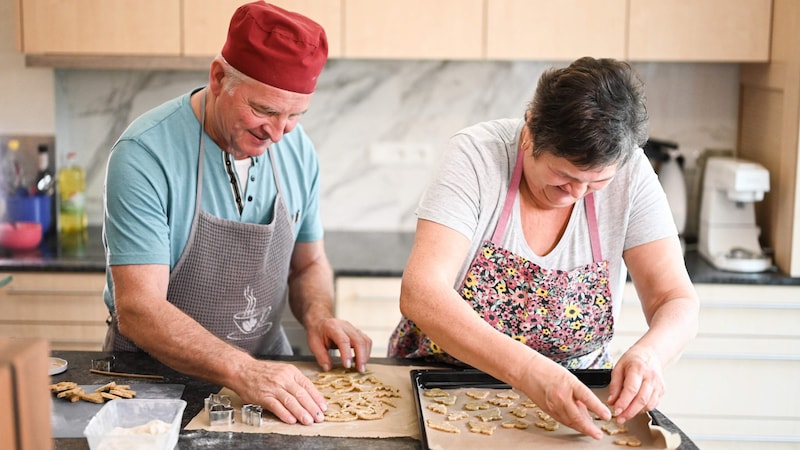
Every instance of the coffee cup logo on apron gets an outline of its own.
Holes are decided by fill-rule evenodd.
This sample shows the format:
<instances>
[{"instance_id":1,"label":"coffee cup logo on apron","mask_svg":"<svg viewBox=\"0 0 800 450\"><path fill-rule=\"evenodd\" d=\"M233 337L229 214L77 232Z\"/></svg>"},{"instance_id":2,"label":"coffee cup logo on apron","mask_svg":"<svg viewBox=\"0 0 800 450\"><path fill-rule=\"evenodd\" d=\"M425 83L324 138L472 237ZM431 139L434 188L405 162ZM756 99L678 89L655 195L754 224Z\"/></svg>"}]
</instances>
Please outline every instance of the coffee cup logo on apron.
<instances>
[{"instance_id":1,"label":"coffee cup logo on apron","mask_svg":"<svg viewBox=\"0 0 800 450\"><path fill-rule=\"evenodd\" d=\"M272 327L273 323L267 320L272 309L272 305L259 305L251 287L247 286L244 291L244 297L248 303L245 309L238 312L233 315L233 320L238 330L227 335L227 338L231 340L239 340L259 337L267 334Z\"/></svg>"}]
</instances>

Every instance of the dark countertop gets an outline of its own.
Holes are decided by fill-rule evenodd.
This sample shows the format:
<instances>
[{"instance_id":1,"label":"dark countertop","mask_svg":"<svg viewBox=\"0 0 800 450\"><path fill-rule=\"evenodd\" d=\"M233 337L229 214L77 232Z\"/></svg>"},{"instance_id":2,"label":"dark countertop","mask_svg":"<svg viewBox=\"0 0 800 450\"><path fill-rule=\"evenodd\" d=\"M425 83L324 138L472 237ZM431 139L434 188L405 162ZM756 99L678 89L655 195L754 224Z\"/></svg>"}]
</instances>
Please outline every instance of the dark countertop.
<instances>
[{"instance_id":1,"label":"dark countertop","mask_svg":"<svg viewBox=\"0 0 800 450\"><path fill-rule=\"evenodd\" d=\"M336 276L351 276L400 277L412 247L414 236L413 232L329 231L325 235L326 250ZM78 249L65 247L52 238L48 239L36 250L23 254L12 254L0 248L0 271L57 272L105 272L105 256L102 244L100 227L90 227L86 244ZM775 285L800 285L800 278L790 277L775 270L759 273L741 273L722 271L710 266L690 244L684 258L691 280L696 283Z\"/></svg>"},{"instance_id":2,"label":"dark countertop","mask_svg":"<svg viewBox=\"0 0 800 450\"><path fill-rule=\"evenodd\" d=\"M30 251L19 253L13 253L6 249L0 247L0 271L51 272L105 272L105 254L102 242L102 228L98 227L89 227L85 241L74 245L69 245L59 242L55 234L46 236L39 247Z\"/></svg>"},{"instance_id":3,"label":"dark countertop","mask_svg":"<svg viewBox=\"0 0 800 450\"><path fill-rule=\"evenodd\" d=\"M91 361L109 355L101 352L71 351L53 351L52 355L68 360L69 368L66 372L51 377L51 382L72 381L85 385L100 385L115 381L121 384L146 383L180 384L185 385L182 397L187 403L181 423L181 430L178 446L181 450L194 449L223 448L227 450L248 450L254 448L271 448L312 450L330 448L367 450L422 449L421 442L411 438L347 438L296 436L261 433L212 432L204 430L182 430L200 412L208 395L219 391L220 387L179 373L167 367L143 353L115 353L114 370L118 372L163 375L165 380L113 377L90 373ZM680 433L682 441L679 450L697 450L697 446L672 422L656 409L652 414L655 422L670 431ZM56 450L88 450L88 441L84 438L59 438L54 440ZM373 358L371 362L383 364L407 365L407 361L378 358ZM305 360L310 358L295 358Z\"/></svg>"}]
</instances>

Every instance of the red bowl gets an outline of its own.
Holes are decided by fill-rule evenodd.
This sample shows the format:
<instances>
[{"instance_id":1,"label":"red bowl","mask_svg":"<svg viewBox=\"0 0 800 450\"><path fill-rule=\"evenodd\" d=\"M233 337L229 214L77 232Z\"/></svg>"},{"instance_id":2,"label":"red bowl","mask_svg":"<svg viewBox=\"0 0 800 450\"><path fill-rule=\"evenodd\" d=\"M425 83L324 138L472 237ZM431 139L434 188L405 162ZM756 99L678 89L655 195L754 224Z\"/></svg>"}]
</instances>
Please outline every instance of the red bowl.
<instances>
[{"instance_id":1,"label":"red bowl","mask_svg":"<svg viewBox=\"0 0 800 450\"><path fill-rule=\"evenodd\" d=\"M41 243L42 237L42 225L37 222L20 222L12 223L4 222L0 224L0 246L10 250L30 250L35 248Z\"/></svg>"}]
</instances>

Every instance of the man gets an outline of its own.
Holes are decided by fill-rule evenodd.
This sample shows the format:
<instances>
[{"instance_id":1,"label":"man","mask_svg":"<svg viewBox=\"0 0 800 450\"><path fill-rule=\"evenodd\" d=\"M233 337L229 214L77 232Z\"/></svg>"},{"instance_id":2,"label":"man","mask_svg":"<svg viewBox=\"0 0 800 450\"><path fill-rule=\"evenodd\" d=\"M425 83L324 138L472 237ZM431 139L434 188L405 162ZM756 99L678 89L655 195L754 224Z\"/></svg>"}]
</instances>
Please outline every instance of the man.
<instances>
[{"instance_id":1,"label":"man","mask_svg":"<svg viewBox=\"0 0 800 450\"><path fill-rule=\"evenodd\" d=\"M105 300L113 317L105 350L146 352L174 369L234 389L245 403L261 404L286 423L312 424L323 420L327 403L308 378L292 365L255 359L252 355L286 355L292 352L280 323L287 291L290 310L306 329L309 347L324 371L333 367L328 348L338 348L346 368L354 358L357 369L364 372L372 340L345 320L334 319L332 271L324 251L319 213L319 168L313 144L297 122L308 106L327 56L327 38L320 25L303 16L259 1L243 5L233 14L224 48L211 64L208 85L158 106L133 122L116 143L109 158L106 181L104 235L108 266Z\"/></svg>"}]
</instances>

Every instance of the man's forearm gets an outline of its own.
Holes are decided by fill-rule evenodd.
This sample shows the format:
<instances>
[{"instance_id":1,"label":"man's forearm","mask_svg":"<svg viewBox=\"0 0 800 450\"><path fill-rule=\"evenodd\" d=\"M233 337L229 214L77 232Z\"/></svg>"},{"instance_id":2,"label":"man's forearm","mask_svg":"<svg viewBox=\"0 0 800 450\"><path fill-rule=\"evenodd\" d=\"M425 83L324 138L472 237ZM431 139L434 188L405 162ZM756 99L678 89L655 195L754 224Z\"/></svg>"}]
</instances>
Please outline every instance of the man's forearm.
<instances>
[{"instance_id":1,"label":"man's forearm","mask_svg":"<svg viewBox=\"0 0 800 450\"><path fill-rule=\"evenodd\" d=\"M293 273L289 280L289 301L292 312L299 322L306 327L319 320L334 317L334 293L333 272L326 260L322 259L308 265L300 271Z\"/></svg>"},{"instance_id":2,"label":"man's forearm","mask_svg":"<svg viewBox=\"0 0 800 450\"><path fill-rule=\"evenodd\" d=\"M237 368L244 364L251 357L243 351L222 341L191 318L168 302L153 310L138 314L136 318L122 323L129 323L121 329L140 347L161 362L179 372L223 385L231 385L235 383L233 379L237 373Z\"/></svg>"}]
</instances>

